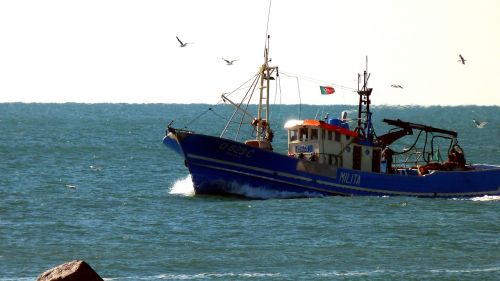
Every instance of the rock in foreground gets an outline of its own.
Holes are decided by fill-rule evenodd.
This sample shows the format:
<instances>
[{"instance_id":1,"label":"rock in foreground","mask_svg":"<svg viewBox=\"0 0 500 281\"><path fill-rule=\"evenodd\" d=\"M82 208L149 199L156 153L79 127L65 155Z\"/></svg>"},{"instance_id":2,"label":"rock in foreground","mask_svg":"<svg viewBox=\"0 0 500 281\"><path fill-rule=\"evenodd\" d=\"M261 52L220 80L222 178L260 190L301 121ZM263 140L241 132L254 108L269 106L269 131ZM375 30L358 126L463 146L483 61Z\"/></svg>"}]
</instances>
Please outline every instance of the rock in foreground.
<instances>
[{"instance_id":1,"label":"rock in foreground","mask_svg":"<svg viewBox=\"0 0 500 281\"><path fill-rule=\"evenodd\" d=\"M85 261L79 260L75 260L55 267L46 271L40 275L37 279L37 281L104 281Z\"/></svg>"}]
</instances>

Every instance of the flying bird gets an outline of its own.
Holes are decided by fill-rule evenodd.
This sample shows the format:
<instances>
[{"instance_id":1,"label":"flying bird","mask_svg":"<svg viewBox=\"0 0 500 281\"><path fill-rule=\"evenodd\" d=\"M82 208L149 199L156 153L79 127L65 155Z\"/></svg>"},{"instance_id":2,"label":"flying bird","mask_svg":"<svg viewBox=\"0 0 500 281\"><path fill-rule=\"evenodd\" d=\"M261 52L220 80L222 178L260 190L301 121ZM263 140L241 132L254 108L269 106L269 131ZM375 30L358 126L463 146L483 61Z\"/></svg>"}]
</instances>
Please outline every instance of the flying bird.
<instances>
[{"instance_id":1,"label":"flying bird","mask_svg":"<svg viewBox=\"0 0 500 281\"><path fill-rule=\"evenodd\" d=\"M185 47L189 44L191 43L188 42L185 43L181 41L177 35L176 37L177 39L180 44L180 47Z\"/></svg>"},{"instance_id":2,"label":"flying bird","mask_svg":"<svg viewBox=\"0 0 500 281\"><path fill-rule=\"evenodd\" d=\"M228 60L224 58L221 59L225 61L227 65L233 65L234 62L238 60Z\"/></svg>"},{"instance_id":3,"label":"flying bird","mask_svg":"<svg viewBox=\"0 0 500 281\"><path fill-rule=\"evenodd\" d=\"M477 128L484 128L484 126L489 122L479 121L478 121L474 119L472 120L474 124L475 124Z\"/></svg>"},{"instance_id":4,"label":"flying bird","mask_svg":"<svg viewBox=\"0 0 500 281\"><path fill-rule=\"evenodd\" d=\"M402 89L404 88L400 85L392 84L391 87L395 88L399 88Z\"/></svg>"},{"instance_id":5,"label":"flying bird","mask_svg":"<svg viewBox=\"0 0 500 281\"><path fill-rule=\"evenodd\" d=\"M461 58L457 61L460 62L465 65L466 58L465 60L464 57L460 54L459 53L459 58Z\"/></svg>"}]
</instances>

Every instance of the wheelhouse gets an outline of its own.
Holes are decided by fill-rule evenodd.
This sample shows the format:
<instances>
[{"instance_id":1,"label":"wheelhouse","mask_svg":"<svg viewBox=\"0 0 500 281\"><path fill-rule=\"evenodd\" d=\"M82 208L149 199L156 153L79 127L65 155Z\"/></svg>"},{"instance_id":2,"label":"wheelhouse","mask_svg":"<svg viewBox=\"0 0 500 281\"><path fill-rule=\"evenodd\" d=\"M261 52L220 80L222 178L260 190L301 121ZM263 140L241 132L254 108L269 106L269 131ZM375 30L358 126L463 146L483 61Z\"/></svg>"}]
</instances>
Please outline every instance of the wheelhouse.
<instances>
[{"instance_id":1,"label":"wheelhouse","mask_svg":"<svg viewBox=\"0 0 500 281\"><path fill-rule=\"evenodd\" d=\"M325 121L319 120L291 120L286 123L285 127L288 131L288 153L290 157L294 157L308 161L316 162L337 167L348 168L364 171L380 172L381 154L381 148L365 143L359 141L357 133L349 129L348 122L344 119L331 119L325 118Z\"/></svg>"}]
</instances>

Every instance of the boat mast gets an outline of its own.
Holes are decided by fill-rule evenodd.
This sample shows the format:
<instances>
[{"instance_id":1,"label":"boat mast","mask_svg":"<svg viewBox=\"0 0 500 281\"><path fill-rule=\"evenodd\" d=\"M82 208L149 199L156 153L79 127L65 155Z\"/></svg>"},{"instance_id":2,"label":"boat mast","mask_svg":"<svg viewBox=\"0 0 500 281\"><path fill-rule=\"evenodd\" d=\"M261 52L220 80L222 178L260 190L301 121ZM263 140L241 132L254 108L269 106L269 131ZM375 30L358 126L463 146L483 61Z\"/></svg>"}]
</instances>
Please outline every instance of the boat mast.
<instances>
[{"instance_id":1,"label":"boat mast","mask_svg":"<svg viewBox=\"0 0 500 281\"><path fill-rule=\"evenodd\" d=\"M359 96L358 113L358 125L356 129L358 132L364 138L370 142L373 142L374 133L373 128L371 121L370 102L371 104L370 97L373 88L368 88L367 85L370 75L367 70L368 70L368 59L366 56L366 68L363 74L363 85L360 90L360 81L362 75L358 74L358 90L357 92Z\"/></svg>"},{"instance_id":2,"label":"boat mast","mask_svg":"<svg viewBox=\"0 0 500 281\"><path fill-rule=\"evenodd\" d=\"M273 67L269 66L270 59L268 55L269 53L269 41L270 37L271 36L267 35L265 48L264 53L264 62L260 70L260 88L259 103L257 119L256 121L255 119L257 132L256 140L266 139L264 140L272 141L272 131L270 127L269 120L269 106L270 84L270 80L274 80L272 74L277 71L278 67ZM261 131L264 136L261 136Z\"/></svg>"}]
</instances>

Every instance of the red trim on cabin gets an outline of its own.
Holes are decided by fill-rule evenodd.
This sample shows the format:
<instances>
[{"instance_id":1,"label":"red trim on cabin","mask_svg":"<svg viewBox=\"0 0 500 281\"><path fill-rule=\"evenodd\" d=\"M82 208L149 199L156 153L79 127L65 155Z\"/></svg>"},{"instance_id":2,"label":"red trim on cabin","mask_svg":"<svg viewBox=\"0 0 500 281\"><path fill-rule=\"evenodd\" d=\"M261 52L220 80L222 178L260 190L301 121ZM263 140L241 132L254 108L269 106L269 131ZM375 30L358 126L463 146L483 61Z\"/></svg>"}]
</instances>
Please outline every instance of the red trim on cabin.
<instances>
[{"instance_id":1,"label":"red trim on cabin","mask_svg":"<svg viewBox=\"0 0 500 281\"><path fill-rule=\"evenodd\" d=\"M338 126L328 124L323 121L317 120L304 120L302 124L303 125L314 126L319 127L325 129L329 131L337 131L342 134L347 135L354 137L356 137L359 135L355 132Z\"/></svg>"}]
</instances>

